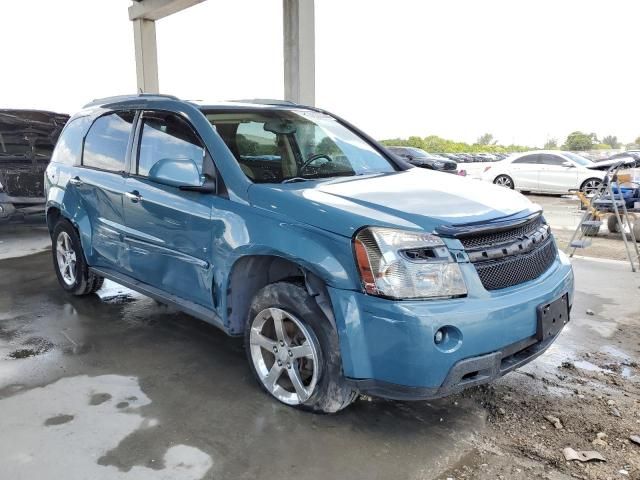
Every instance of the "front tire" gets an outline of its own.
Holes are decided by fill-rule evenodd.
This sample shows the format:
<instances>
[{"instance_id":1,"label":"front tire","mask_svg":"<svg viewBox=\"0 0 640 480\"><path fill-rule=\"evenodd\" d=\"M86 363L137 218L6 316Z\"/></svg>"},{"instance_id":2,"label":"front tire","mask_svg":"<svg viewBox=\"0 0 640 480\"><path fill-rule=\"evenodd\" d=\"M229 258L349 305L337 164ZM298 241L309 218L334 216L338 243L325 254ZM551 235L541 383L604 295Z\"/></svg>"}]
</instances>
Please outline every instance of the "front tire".
<instances>
[{"instance_id":1,"label":"front tire","mask_svg":"<svg viewBox=\"0 0 640 480\"><path fill-rule=\"evenodd\" d=\"M587 195L594 194L599 189L601 184L602 184L602 180L598 178L590 178L585 180L580 187L580 191Z\"/></svg>"},{"instance_id":2,"label":"front tire","mask_svg":"<svg viewBox=\"0 0 640 480\"><path fill-rule=\"evenodd\" d=\"M87 266L78 233L72 224L67 219L61 219L55 225L52 236L52 253L54 270L62 288L69 293L79 296L95 293L103 284L104 278L92 273Z\"/></svg>"},{"instance_id":3,"label":"front tire","mask_svg":"<svg viewBox=\"0 0 640 480\"><path fill-rule=\"evenodd\" d=\"M513 180L510 176L506 175L503 174L498 176L494 179L493 183L500 186L511 189L514 189L514 184Z\"/></svg>"},{"instance_id":4,"label":"front tire","mask_svg":"<svg viewBox=\"0 0 640 480\"><path fill-rule=\"evenodd\" d=\"M255 295L251 305L245 330L245 348L251 369L264 390L282 403L301 409L321 413L334 413L348 406L357 396L357 390L349 386L342 375L342 367L337 332L319 308L315 299L309 295L303 285L287 282L278 282L266 286Z\"/></svg>"}]
</instances>

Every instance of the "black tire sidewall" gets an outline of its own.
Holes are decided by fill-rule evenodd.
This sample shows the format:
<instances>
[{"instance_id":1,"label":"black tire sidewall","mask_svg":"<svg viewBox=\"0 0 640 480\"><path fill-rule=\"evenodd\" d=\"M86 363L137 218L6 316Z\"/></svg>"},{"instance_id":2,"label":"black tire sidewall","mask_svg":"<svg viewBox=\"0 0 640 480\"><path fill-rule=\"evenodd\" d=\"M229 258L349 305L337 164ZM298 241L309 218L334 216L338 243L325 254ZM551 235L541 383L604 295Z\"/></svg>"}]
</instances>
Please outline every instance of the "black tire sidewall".
<instances>
[{"instance_id":1,"label":"black tire sidewall","mask_svg":"<svg viewBox=\"0 0 640 480\"><path fill-rule=\"evenodd\" d=\"M602 180L596 177L592 177L587 179L581 184L580 189L581 192L586 193L585 190L586 184L591 181L597 181L602 184Z\"/></svg>"},{"instance_id":2,"label":"black tire sidewall","mask_svg":"<svg viewBox=\"0 0 640 480\"><path fill-rule=\"evenodd\" d=\"M508 175L504 174L500 174L495 178L493 183L504 188L504 186L502 185L498 185L497 182L498 179L504 177L508 179L510 183L510 184L507 188L514 190L515 186L513 179Z\"/></svg>"},{"instance_id":3,"label":"black tire sidewall","mask_svg":"<svg viewBox=\"0 0 640 480\"><path fill-rule=\"evenodd\" d=\"M618 221L616 216L614 215L610 215L607 220L607 226L610 233L620 233L621 229Z\"/></svg>"},{"instance_id":4,"label":"black tire sidewall","mask_svg":"<svg viewBox=\"0 0 640 480\"><path fill-rule=\"evenodd\" d=\"M52 236L52 253L54 269L61 287L66 291L73 294L77 294L84 291L87 280L87 268L80 240L76 230L68 220L64 219L58 222L54 228ZM68 285L62 277L58 264L56 252L57 239L61 232L65 232L69 235L76 257L76 264L75 281L73 285Z\"/></svg>"},{"instance_id":5,"label":"black tire sidewall","mask_svg":"<svg viewBox=\"0 0 640 480\"><path fill-rule=\"evenodd\" d=\"M308 294L304 286L295 283L283 282L278 282L267 286L256 294L249 310L245 328L245 348L250 367L262 389L271 395L262 383L255 369L251 355L250 336L251 325L253 320L260 311L272 307L280 308L292 314L308 328L314 337L309 340L315 343L319 358L320 372L314 392L306 402L293 406L301 409L321 413L333 413L347 406L353 398L342 374L342 363L337 332L318 306L316 300Z\"/></svg>"}]
</instances>

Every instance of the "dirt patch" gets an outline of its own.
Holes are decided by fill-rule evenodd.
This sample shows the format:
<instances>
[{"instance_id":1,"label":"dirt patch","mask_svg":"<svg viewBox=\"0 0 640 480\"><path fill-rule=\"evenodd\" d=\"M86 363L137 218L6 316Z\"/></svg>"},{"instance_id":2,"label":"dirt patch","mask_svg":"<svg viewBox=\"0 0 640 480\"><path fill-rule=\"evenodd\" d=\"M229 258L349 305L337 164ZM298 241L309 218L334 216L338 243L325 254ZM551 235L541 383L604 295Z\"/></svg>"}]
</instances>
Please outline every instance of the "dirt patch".
<instances>
[{"instance_id":1,"label":"dirt patch","mask_svg":"<svg viewBox=\"0 0 640 480\"><path fill-rule=\"evenodd\" d=\"M22 346L27 348L20 348L9 353L8 356L11 359L23 359L43 354L54 348L54 344L46 339L41 337L32 337L23 342Z\"/></svg>"},{"instance_id":2,"label":"dirt patch","mask_svg":"<svg viewBox=\"0 0 640 480\"><path fill-rule=\"evenodd\" d=\"M440 477L444 479L526 479L535 478L559 480L576 478L590 480L620 478L640 479L640 446L629 439L640 432L640 369L637 362L604 352L583 352L579 360L563 362L555 371L536 373L516 371L495 384L467 391L461 395L477 402L487 410L489 429L478 438L474 455ZM605 457L606 462L592 462L566 461L562 450L568 447L578 450L596 450ZM627 332L624 338L616 339L629 345L628 351L637 353L639 334Z\"/></svg>"},{"instance_id":3,"label":"dirt patch","mask_svg":"<svg viewBox=\"0 0 640 480\"><path fill-rule=\"evenodd\" d=\"M106 393L95 393L97 394L93 394L90 398L89 404L93 406L97 406L102 404L111 399L112 397L110 394Z\"/></svg>"},{"instance_id":4,"label":"dirt patch","mask_svg":"<svg viewBox=\"0 0 640 480\"><path fill-rule=\"evenodd\" d=\"M64 424L69 422L73 420L75 416L71 415L66 415L62 414L46 419L44 423L45 426L54 426Z\"/></svg>"}]
</instances>

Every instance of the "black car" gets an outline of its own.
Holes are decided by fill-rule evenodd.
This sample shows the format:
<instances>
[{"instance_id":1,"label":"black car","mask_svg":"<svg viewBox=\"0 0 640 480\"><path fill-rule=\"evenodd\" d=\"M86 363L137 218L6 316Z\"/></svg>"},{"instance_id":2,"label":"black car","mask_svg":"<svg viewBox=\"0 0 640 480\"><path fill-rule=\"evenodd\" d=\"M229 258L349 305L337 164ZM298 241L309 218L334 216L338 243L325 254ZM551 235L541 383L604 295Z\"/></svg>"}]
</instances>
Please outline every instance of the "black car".
<instances>
[{"instance_id":1,"label":"black car","mask_svg":"<svg viewBox=\"0 0 640 480\"><path fill-rule=\"evenodd\" d=\"M387 149L392 153L410 163L418 167L441 171L448 173L457 173L457 163L454 161L438 155L429 153L421 149L413 147L395 146L388 146Z\"/></svg>"},{"instance_id":2,"label":"black car","mask_svg":"<svg viewBox=\"0 0 640 480\"><path fill-rule=\"evenodd\" d=\"M38 110L16 110L0 109L0 224L12 219L44 214L44 172L49 162L58 137L69 117L68 115Z\"/></svg>"}]
</instances>

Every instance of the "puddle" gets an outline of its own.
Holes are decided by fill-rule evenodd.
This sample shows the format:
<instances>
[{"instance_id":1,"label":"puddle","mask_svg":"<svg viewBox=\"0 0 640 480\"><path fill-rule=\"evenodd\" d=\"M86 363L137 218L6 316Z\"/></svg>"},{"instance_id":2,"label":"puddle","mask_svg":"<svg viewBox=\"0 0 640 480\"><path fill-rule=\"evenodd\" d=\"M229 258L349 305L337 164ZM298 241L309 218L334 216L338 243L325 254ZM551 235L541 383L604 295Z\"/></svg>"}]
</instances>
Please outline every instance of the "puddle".
<instances>
[{"instance_id":1,"label":"puddle","mask_svg":"<svg viewBox=\"0 0 640 480\"><path fill-rule=\"evenodd\" d=\"M119 304L129 303L141 298L145 298L145 296L141 294L116 283L106 279L101 289L96 293L102 301L106 303Z\"/></svg>"},{"instance_id":2,"label":"puddle","mask_svg":"<svg viewBox=\"0 0 640 480\"><path fill-rule=\"evenodd\" d=\"M582 370L593 372L605 372L612 371L600 367L588 361L584 360L580 360L572 362L575 367Z\"/></svg>"},{"instance_id":3,"label":"puddle","mask_svg":"<svg viewBox=\"0 0 640 480\"><path fill-rule=\"evenodd\" d=\"M631 367L627 366L623 367L620 373L621 376L627 379L634 379L637 377L636 376L631 368Z\"/></svg>"},{"instance_id":4,"label":"puddle","mask_svg":"<svg viewBox=\"0 0 640 480\"><path fill-rule=\"evenodd\" d=\"M0 431L15 433L0 436L0 464L2 468L2 478L57 478L69 480L98 479L129 480L198 480L204 477L214 464L211 456L197 448L186 445L172 445L157 461L160 466L152 468L140 464L121 469L113 465L100 465L98 459L111 455L128 436L141 429L161 427L154 418L144 418L141 408L152 403L139 386L137 378L117 375L105 375L94 377L83 375L64 378L46 386L20 392L0 400ZM130 405L125 409L118 409L117 404L125 400ZM108 395L110 400L97 403Z\"/></svg>"}]
</instances>

